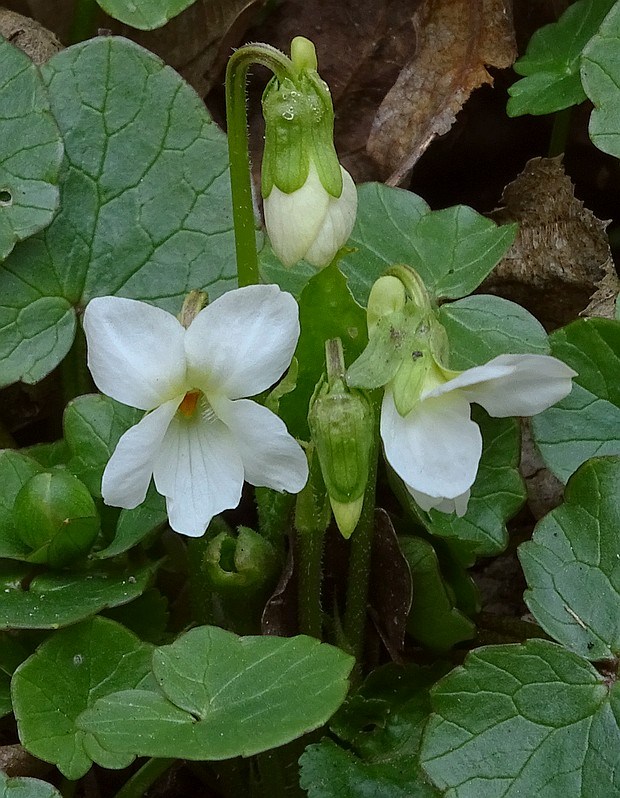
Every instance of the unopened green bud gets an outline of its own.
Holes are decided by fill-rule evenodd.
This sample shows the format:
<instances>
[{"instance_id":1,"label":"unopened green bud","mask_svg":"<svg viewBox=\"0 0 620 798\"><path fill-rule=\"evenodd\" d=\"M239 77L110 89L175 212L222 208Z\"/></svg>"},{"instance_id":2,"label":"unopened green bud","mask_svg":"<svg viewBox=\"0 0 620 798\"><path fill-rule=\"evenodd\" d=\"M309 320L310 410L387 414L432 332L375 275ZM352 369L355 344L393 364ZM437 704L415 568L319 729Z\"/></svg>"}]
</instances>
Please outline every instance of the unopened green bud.
<instances>
[{"instance_id":1,"label":"unopened green bud","mask_svg":"<svg viewBox=\"0 0 620 798\"><path fill-rule=\"evenodd\" d=\"M67 471L36 474L23 486L17 495L14 506L15 525L20 538L32 551L28 558L30 562L47 564L54 568L66 566L86 555L90 550L99 532L100 520L93 499L83 483Z\"/></svg>"},{"instance_id":2,"label":"unopened green bud","mask_svg":"<svg viewBox=\"0 0 620 798\"><path fill-rule=\"evenodd\" d=\"M275 78L267 85L263 97L263 113L265 120L265 140L261 176L265 223L274 252L285 266L290 266L303 258L319 268L328 265L349 237L355 220L357 205L357 193L352 178L340 165L333 142L334 112L329 88L316 72L316 55L312 43L298 36L292 43L292 61L296 70L294 74L281 80Z\"/></svg>"},{"instance_id":3,"label":"unopened green bud","mask_svg":"<svg viewBox=\"0 0 620 798\"><path fill-rule=\"evenodd\" d=\"M359 519L370 468L370 457L373 440L373 410L370 402L363 392L346 387L343 377L332 375L329 380L320 385L312 401L308 418L312 439L316 447L326 488L338 527L345 538L350 537ZM328 367L329 363L329 345L334 342L328 342Z\"/></svg>"}]
</instances>

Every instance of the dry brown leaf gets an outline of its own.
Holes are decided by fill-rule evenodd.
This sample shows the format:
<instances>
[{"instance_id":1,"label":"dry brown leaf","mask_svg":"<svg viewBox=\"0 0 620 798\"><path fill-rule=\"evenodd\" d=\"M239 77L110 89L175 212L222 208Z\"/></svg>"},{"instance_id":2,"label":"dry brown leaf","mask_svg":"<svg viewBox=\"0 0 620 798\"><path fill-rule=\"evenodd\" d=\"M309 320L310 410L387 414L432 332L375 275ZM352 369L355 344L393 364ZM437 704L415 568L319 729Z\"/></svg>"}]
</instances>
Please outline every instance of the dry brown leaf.
<instances>
[{"instance_id":1,"label":"dry brown leaf","mask_svg":"<svg viewBox=\"0 0 620 798\"><path fill-rule=\"evenodd\" d=\"M519 222L519 231L513 246L481 287L481 291L501 295L526 307L550 330L568 323L587 308L590 298L599 290L609 293L615 273L605 230L607 223L601 221L574 196L574 187L559 158L532 158L515 181L507 186L502 197L503 207L491 215L497 223Z\"/></svg>"},{"instance_id":2,"label":"dry brown leaf","mask_svg":"<svg viewBox=\"0 0 620 798\"><path fill-rule=\"evenodd\" d=\"M236 44L264 6L267 0L198 0L194 4L172 20L164 27L153 31L140 31L120 23L101 13L98 18L99 25L117 34L125 36L154 52L175 69L202 95L206 94L215 81L219 80L221 70ZM5 4L22 13L30 15L54 32L64 43L68 41L76 0L5 0Z\"/></svg>"},{"instance_id":3,"label":"dry brown leaf","mask_svg":"<svg viewBox=\"0 0 620 798\"><path fill-rule=\"evenodd\" d=\"M447 132L455 121L456 116L474 89L493 80L485 66L504 68L515 62L516 54L510 0L427 0L415 15L417 43L414 57L405 67L378 109L367 144L367 151L378 163L389 184L400 185L434 138Z\"/></svg>"},{"instance_id":4,"label":"dry brown leaf","mask_svg":"<svg viewBox=\"0 0 620 798\"><path fill-rule=\"evenodd\" d=\"M7 9L0 7L0 35L27 54L36 64L42 64L62 48L61 44L53 33L34 20Z\"/></svg>"},{"instance_id":5,"label":"dry brown leaf","mask_svg":"<svg viewBox=\"0 0 620 798\"><path fill-rule=\"evenodd\" d=\"M11 777L20 777L43 778L53 769L53 765L49 764L38 759L31 755L20 744L0 746L0 771Z\"/></svg>"}]
</instances>

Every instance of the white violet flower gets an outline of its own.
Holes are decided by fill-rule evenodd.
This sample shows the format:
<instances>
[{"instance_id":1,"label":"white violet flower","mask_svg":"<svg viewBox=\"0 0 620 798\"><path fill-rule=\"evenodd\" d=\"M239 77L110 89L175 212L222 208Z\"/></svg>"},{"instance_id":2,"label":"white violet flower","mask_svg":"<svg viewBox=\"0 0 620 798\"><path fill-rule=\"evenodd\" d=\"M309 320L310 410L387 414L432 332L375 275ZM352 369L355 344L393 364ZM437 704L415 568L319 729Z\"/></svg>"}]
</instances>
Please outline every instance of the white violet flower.
<instances>
[{"instance_id":1,"label":"white violet flower","mask_svg":"<svg viewBox=\"0 0 620 798\"><path fill-rule=\"evenodd\" d=\"M146 411L145 417L122 436L103 474L102 493L105 503L131 509L144 501L152 476L157 490L165 496L170 525L176 532L200 537L215 514L239 504L244 479L254 485L298 493L309 476L305 454L275 413L245 397L257 395L278 380L289 365L299 336L298 308L294 298L274 285L252 286L230 291L200 311L186 330L172 314L143 302L113 296L91 299L83 318L88 347L88 364L98 389L121 403Z\"/></svg>"},{"instance_id":2,"label":"white violet flower","mask_svg":"<svg viewBox=\"0 0 620 798\"><path fill-rule=\"evenodd\" d=\"M426 511L433 509L462 516L466 511L471 488L475 480L482 451L482 437L478 425L471 420L470 403L479 403L492 417L531 416L543 411L569 394L575 372L557 358L541 355L507 355L497 356L485 365L469 369L448 380L438 368L430 369L417 402L411 411L404 416L398 412L391 387L386 387L381 414L381 435L387 460L403 481L420 508Z\"/></svg>"},{"instance_id":3,"label":"white violet flower","mask_svg":"<svg viewBox=\"0 0 620 798\"><path fill-rule=\"evenodd\" d=\"M340 248L346 243L354 226L357 210L357 190L349 173L341 167L342 179L342 191L339 197L332 196L323 186L314 164L311 160L305 183L297 190L287 194L274 185L269 194L263 201L265 224L273 250L284 266L292 266L303 258L314 266L323 267L331 262Z\"/></svg>"}]
</instances>

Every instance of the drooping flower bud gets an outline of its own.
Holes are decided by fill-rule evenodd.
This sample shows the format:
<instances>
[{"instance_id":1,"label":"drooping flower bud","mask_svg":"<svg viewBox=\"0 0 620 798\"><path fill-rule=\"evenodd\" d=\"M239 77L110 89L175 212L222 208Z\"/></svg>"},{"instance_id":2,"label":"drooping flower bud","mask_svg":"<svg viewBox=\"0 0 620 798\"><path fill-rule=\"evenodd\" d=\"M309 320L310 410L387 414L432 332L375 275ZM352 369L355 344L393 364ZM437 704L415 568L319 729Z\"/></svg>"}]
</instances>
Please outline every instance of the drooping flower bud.
<instances>
[{"instance_id":1,"label":"drooping flower bud","mask_svg":"<svg viewBox=\"0 0 620 798\"><path fill-rule=\"evenodd\" d=\"M23 486L17 495L14 506L15 525L20 538L31 550L28 560L35 563L47 564L54 568L64 567L86 555L91 548L99 532L100 520L93 499L84 484L74 476L66 472L57 471L50 473L41 473L34 476Z\"/></svg>"},{"instance_id":2,"label":"drooping flower bud","mask_svg":"<svg viewBox=\"0 0 620 798\"><path fill-rule=\"evenodd\" d=\"M284 265L291 266L303 258L319 268L328 265L349 237L354 224L357 207L357 193L352 178L339 164L333 141L334 112L329 89L316 71L316 57L313 44L302 37L297 37L291 44L291 56L298 75L279 81L275 78L266 87L263 97L263 112L265 120L265 144L262 163L261 186L264 203L265 224L274 251Z\"/></svg>"},{"instance_id":3,"label":"drooping flower bud","mask_svg":"<svg viewBox=\"0 0 620 798\"><path fill-rule=\"evenodd\" d=\"M363 392L347 388L344 381L344 364L342 360L342 348L339 339L327 342L328 380L319 385L311 404L308 420L335 520L344 538L349 538L356 526L360 516L370 468L370 460L373 438L373 411L369 400ZM330 360L335 359L339 366L330 368Z\"/></svg>"}]
</instances>

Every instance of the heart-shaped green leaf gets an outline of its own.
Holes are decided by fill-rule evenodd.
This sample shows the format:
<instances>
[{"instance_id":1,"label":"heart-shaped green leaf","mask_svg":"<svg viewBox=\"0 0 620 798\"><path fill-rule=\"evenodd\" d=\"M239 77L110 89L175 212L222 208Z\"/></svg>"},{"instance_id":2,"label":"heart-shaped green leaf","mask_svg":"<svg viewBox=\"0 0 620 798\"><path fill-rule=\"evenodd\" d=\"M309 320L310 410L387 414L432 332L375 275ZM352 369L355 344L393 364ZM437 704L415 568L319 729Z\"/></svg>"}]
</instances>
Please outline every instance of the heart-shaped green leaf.
<instances>
[{"instance_id":1,"label":"heart-shaped green leaf","mask_svg":"<svg viewBox=\"0 0 620 798\"><path fill-rule=\"evenodd\" d=\"M620 611L620 457L591 459L571 477L566 487L564 503L546 516L538 523L532 540L519 546L519 556L528 584L525 599L533 615L546 632L572 650L591 660L616 657L620 652L620 629L618 623Z\"/></svg>"},{"instance_id":2,"label":"heart-shaped green leaf","mask_svg":"<svg viewBox=\"0 0 620 798\"><path fill-rule=\"evenodd\" d=\"M163 26L172 18L176 16L193 4L196 0L148 0L148 2L140 2L140 0L96 0L102 9L113 18L140 30L152 30Z\"/></svg>"},{"instance_id":3,"label":"heart-shaped green leaf","mask_svg":"<svg viewBox=\"0 0 620 798\"><path fill-rule=\"evenodd\" d=\"M582 102L586 99L579 72L582 52L589 41L597 32L606 15L616 0L580 0L571 4L556 23L548 24L536 31L529 42L526 54L517 60L513 66L516 73L525 77L512 85L509 89L510 99L506 107L510 117L525 114L548 114Z\"/></svg>"},{"instance_id":4,"label":"heart-shaped green leaf","mask_svg":"<svg viewBox=\"0 0 620 798\"><path fill-rule=\"evenodd\" d=\"M554 643L541 640L531 640L522 645L489 646L470 652L463 665L441 680L430 693L434 712L424 734L421 755L422 766L447 798L506 798L510 796L539 796L548 798L606 798L620 794L620 730L618 726L620 703L617 683L611 683L585 660Z\"/></svg>"},{"instance_id":5,"label":"heart-shaped green leaf","mask_svg":"<svg viewBox=\"0 0 620 798\"><path fill-rule=\"evenodd\" d=\"M519 354L524 353L549 354L550 348L546 332L538 320L522 307L502 298L489 295L475 295L441 306L439 313L439 320L446 329L450 344L450 367L457 370L464 370L477 365L482 365L500 354Z\"/></svg>"},{"instance_id":6,"label":"heart-shaped green leaf","mask_svg":"<svg viewBox=\"0 0 620 798\"><path fill-rule=\"evenodd\" d=\"M125 754L113 754L100 748L90 734L76 727L76 720L83 711L107 693L135 687L149 674L152 647L142 642L132 633L113 621L97 617L52 635L15 672L12 682L12 696L21 742L28 751L41 759L55 764L66 777L73 780L80 778L89 770L93 761L107 768L124 768L132 762L133 756Z\"/></svg>"},{"instance_id":7,"label":"heart-shaped green leaf","mask_svg":"<svg viewBox=\"0 0 620 798\"><path fill-rule=\"evenodd\" d=\"M57 209L59 200L58 180L63 151L61 136L50 110L46 91L37 68L24 53L0 37L0 260L4 259L13 249L16 243L25 239L47 226L52 220Z\"/></svg>"},{"instance_id":8,"label":"heart-shaped green leaf","mask_svg":"<svg viewBox=\"0 0 620 798\"><path fill-rule=\"evenodd\" d=\"M148 301L178 313L185 293L192 288L206 289L213 299L234 285L235 270L226 138L209 117L202 101L180 77L157 57L127 40L111 37L98 37L58 53L43 68L53 111L64 139L66 157L61 188L61 210L47 230L19 244L0 270L0 384L38 381L60 362L72 344L78 311L94 296L116 294Z\"/></svg>"},{"instance_id":9,"label":"heart-shaped green leaf","mask_svg":"<svg viewBox=\"0 0 620 798\"><path fill-rule=\"evenodd\" d=\"M225 759L241 755L246 756L284 744L325 723L345 699L353 659L340 650L312 638L240 637L217 627L200 627L187 632L173 644L155 650L152 669L162 692L142 690L125 691L103 698L81 716L79 726L93 733L103 748L122 753L159 757L176 757L201 760Z\"/></svg>"},{"instance_id":10,"label":"heart-shaped green leaf","mask_svg":"<svg viewBox=\"0 0 620 798\"><path fill-rule=\"evenodd\" d=\"M150 564L137 567L108 568L100 567L86 572L68 573L45 573L32 577L32 571L21 566L0 574L0 629L57 629L87 618L105 608L124 604L136 598L146 590L156 566Z\"/></svg>"},{"instance_id":11,"label":"heart-shaped green leaf","mask_svg":"<svg viewBox=\"0 0 620 798\"><path fill-rule=\"evenodd\" d=\"M573 382L573 390L566 398L542 413L533 417L531 422L534 439L547 465L559 479L565 482L580 465L592 456L620 454L620 333L620 321L598 318L580 319L551 334L549 338L553 355L571 366L578 373Z\"/></svg>"},{"instance_id":12,"label":"heart-shaped green leaf","mask_svg":"<svg viewBox=\"0 0 620 798\"><path fill-rule=\"evenodd\" d=\"M583 52L581 63L581 78L585 92L595 107L590 118L589 129L590 137L595 145L604 152L620 157L620 59L618 59L618 49L620 45L620 5L602 0L598 1L604 5L613 6L600 26L597 33L589 41Z\"/></svg>"}]
</instances>

